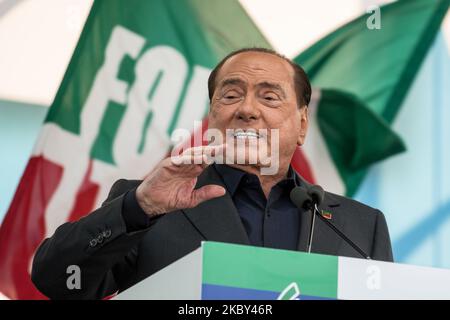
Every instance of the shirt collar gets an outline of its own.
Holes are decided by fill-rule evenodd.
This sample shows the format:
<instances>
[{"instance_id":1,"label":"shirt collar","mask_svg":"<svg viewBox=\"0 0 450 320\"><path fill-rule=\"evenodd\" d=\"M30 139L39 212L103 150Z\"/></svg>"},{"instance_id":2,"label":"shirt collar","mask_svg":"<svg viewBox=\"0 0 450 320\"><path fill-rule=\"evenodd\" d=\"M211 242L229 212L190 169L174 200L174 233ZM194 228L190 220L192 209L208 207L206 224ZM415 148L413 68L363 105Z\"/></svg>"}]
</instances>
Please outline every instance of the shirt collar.
<instances>
[{"instance_id":1,"label":"shirt collar","mask_svg":"<svg viewBox=\"0 0 450 320\"><path fill-rule=\"evenodd\" d=\"M246 172L237 168L232 167L224 164L218 164L214 163L213 165L216 170L221 177L223 181L228 192L233 196L237 189L243 177L256 176ZM277 183L277 185L284 189L290 190L296 186L301 185L301 181L296 173L290 165L289 167L287 176L288 177Z\"/></svg>"}]
</instances>

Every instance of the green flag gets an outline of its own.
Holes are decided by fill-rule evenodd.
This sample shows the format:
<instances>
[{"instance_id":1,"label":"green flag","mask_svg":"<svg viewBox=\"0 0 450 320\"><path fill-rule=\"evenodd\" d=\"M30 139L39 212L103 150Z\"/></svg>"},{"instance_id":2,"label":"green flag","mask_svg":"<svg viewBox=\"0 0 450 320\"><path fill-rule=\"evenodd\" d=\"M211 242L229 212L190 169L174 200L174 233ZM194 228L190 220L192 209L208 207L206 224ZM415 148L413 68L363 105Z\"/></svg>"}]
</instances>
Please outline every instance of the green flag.
<instances>
[{"instance_id":1,"label":"green flag","mask_svg":"<svg viewBox=\"0 0 450 320\"><path fill-rule=\"evenodd\" d=\"M314 87L320 88L319 92L322 99L315 100L319 110L314 119L320 129L311 141L316 140L315 145L323 145L320 153L316 148L312 156L306 145L306 153L310 161L311 171L317 182L330 187L336 192L351 195L355 192L370 164L404 150L403 142L389 127L398 112L407 93L435 37L449 6L450 0L401 0L379 8L379 29L369 29L370 24L373 20L375 12L363 15L331 33L300 54L294 60L305 68Z\"/></svg>"}]
</instances>

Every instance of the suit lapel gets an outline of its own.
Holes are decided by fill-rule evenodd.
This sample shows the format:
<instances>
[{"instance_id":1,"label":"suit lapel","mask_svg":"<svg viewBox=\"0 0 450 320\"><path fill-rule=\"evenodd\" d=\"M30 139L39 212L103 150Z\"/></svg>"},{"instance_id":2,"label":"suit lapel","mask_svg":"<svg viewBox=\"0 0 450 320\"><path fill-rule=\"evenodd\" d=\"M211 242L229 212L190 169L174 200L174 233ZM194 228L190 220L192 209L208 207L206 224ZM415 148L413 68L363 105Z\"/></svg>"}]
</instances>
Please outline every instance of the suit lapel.
<instances>
[{"instance_id":1,"label":"suit lapel","mask_svg":"<svg viewBox=\"0 0 450 320\"><path fill-rule=\"evenodd\" d=\"M300 221L299 239L297 249L299 251L307 251L308 241L309 237L309 233L311 221L311 212L303 209L299 209Z\"/></svg>"},{"instance_id":2,"label":"suit lapel","mask_svg":"<svg viewBox=\"0 0 450 320\"><path fill-rule=\"evenodd\" d=\"M193 208L182 210L191 222L208 241L215 241L251 245L246 232L236 208L228 191L224 196L204 202ZM208 166L199 177L197 183L196 188L209 184L216 184L225 187L224 182L216 171L213 166Z\"/></svg>"}]
</instances>

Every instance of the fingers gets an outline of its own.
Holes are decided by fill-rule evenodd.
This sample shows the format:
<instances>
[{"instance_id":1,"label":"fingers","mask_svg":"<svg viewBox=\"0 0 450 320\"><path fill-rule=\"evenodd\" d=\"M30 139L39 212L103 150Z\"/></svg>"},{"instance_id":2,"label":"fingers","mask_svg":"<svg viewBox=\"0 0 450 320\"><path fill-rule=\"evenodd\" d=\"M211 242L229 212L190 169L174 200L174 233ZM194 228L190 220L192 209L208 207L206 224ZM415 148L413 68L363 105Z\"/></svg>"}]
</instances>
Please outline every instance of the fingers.
<instances>
[{"instance_id":1,"label":"fingers","mask_svg":"<svg viewBox=\"0 0 450 320\"><path fill-rule=\"evenodd\" d=\"M194 207L201 203L205 201L225 195L226 191L225 190L222 186L216 185L207 185L195 190L193 190L192 195L192 207Z\"/></svg>"},{"instance_id":2,"label":"fingers","mask_svg":"<svg viewBox=\"0 0 450 320\"><path fill-rule=\"evenodd\" d=\"M216 146L202 146L190 148L185 150L181 155L177 156L172 156L171 161L175 166L188 165L200 165L204 167L213 163L215 158L223 153L225 145L224 144Z\"/></svg>"},{"instance_id":3,"label":"fingers","mask_svg":"<svg viewBox=\"0 0 450 320\"><path fill-rule=\"evenodd\" d=\"M219 154L224 151L225 145L226 144L222 144L220 145L215 145L201 146L189 148L184 151L182 155L199 155L204 154L208 156L213 156L213 157Z\"/></svg>"},{"instance_id":4,"label":"fingers","mask_svg":"<svg viewBox=\"0 0 450 320\"><path fill-rule=\"evenodd\" d=\"M182 156L170 157L170 161L173 165L178 166L198 164L204 164L207 160L206 156L201 155L199 156L180 155Z\"/></svg>"}]
</instances>

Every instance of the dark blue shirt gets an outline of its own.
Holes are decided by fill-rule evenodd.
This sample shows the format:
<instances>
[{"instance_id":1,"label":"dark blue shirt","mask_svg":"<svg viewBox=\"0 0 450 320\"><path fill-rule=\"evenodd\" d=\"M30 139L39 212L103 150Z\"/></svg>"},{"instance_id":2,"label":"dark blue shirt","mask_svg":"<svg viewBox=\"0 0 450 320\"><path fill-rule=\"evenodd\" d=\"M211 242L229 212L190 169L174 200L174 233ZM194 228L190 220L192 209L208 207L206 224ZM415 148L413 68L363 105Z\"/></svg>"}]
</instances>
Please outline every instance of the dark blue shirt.
<instances>
[{"instance_id":1,"label":"dark blue shirt","mask_svg":"<svg viewBox=\"0 0 450 320\"><path fill-rule=\"evenodd\" d=\"M299 182L292 168L289 168L288 177L275 185L271 190L267 200L257 176L226 165L213 164L216 170L222 178L227 189L230 194L247 233L251 244L257 246L267 247L281 249L296 250L298 243L300 225L299 212L296 206L290 201L290 192Z\"/></svg>"},{"instance_id":2,"label":"dark blue shirt","mask_svg":"<svg viewBox=\"0 0 450 320\"><path fill-rule=\"evenodd\" d=\"M288 177L275 185L271 190L268 199L266 199L257 176L229 166L214 164L215 169L221 177L227 190L230 194L252 245L279 249L296 250L298 242L300 225L299 211L290 200L290 191L300 182L291 167L288 171ZM158 220L160 216L149 218L137 203L135 189L125 194L122 214L126 224L127 232L137 231L149 227Z\"/></svg>"}]
</instances>

